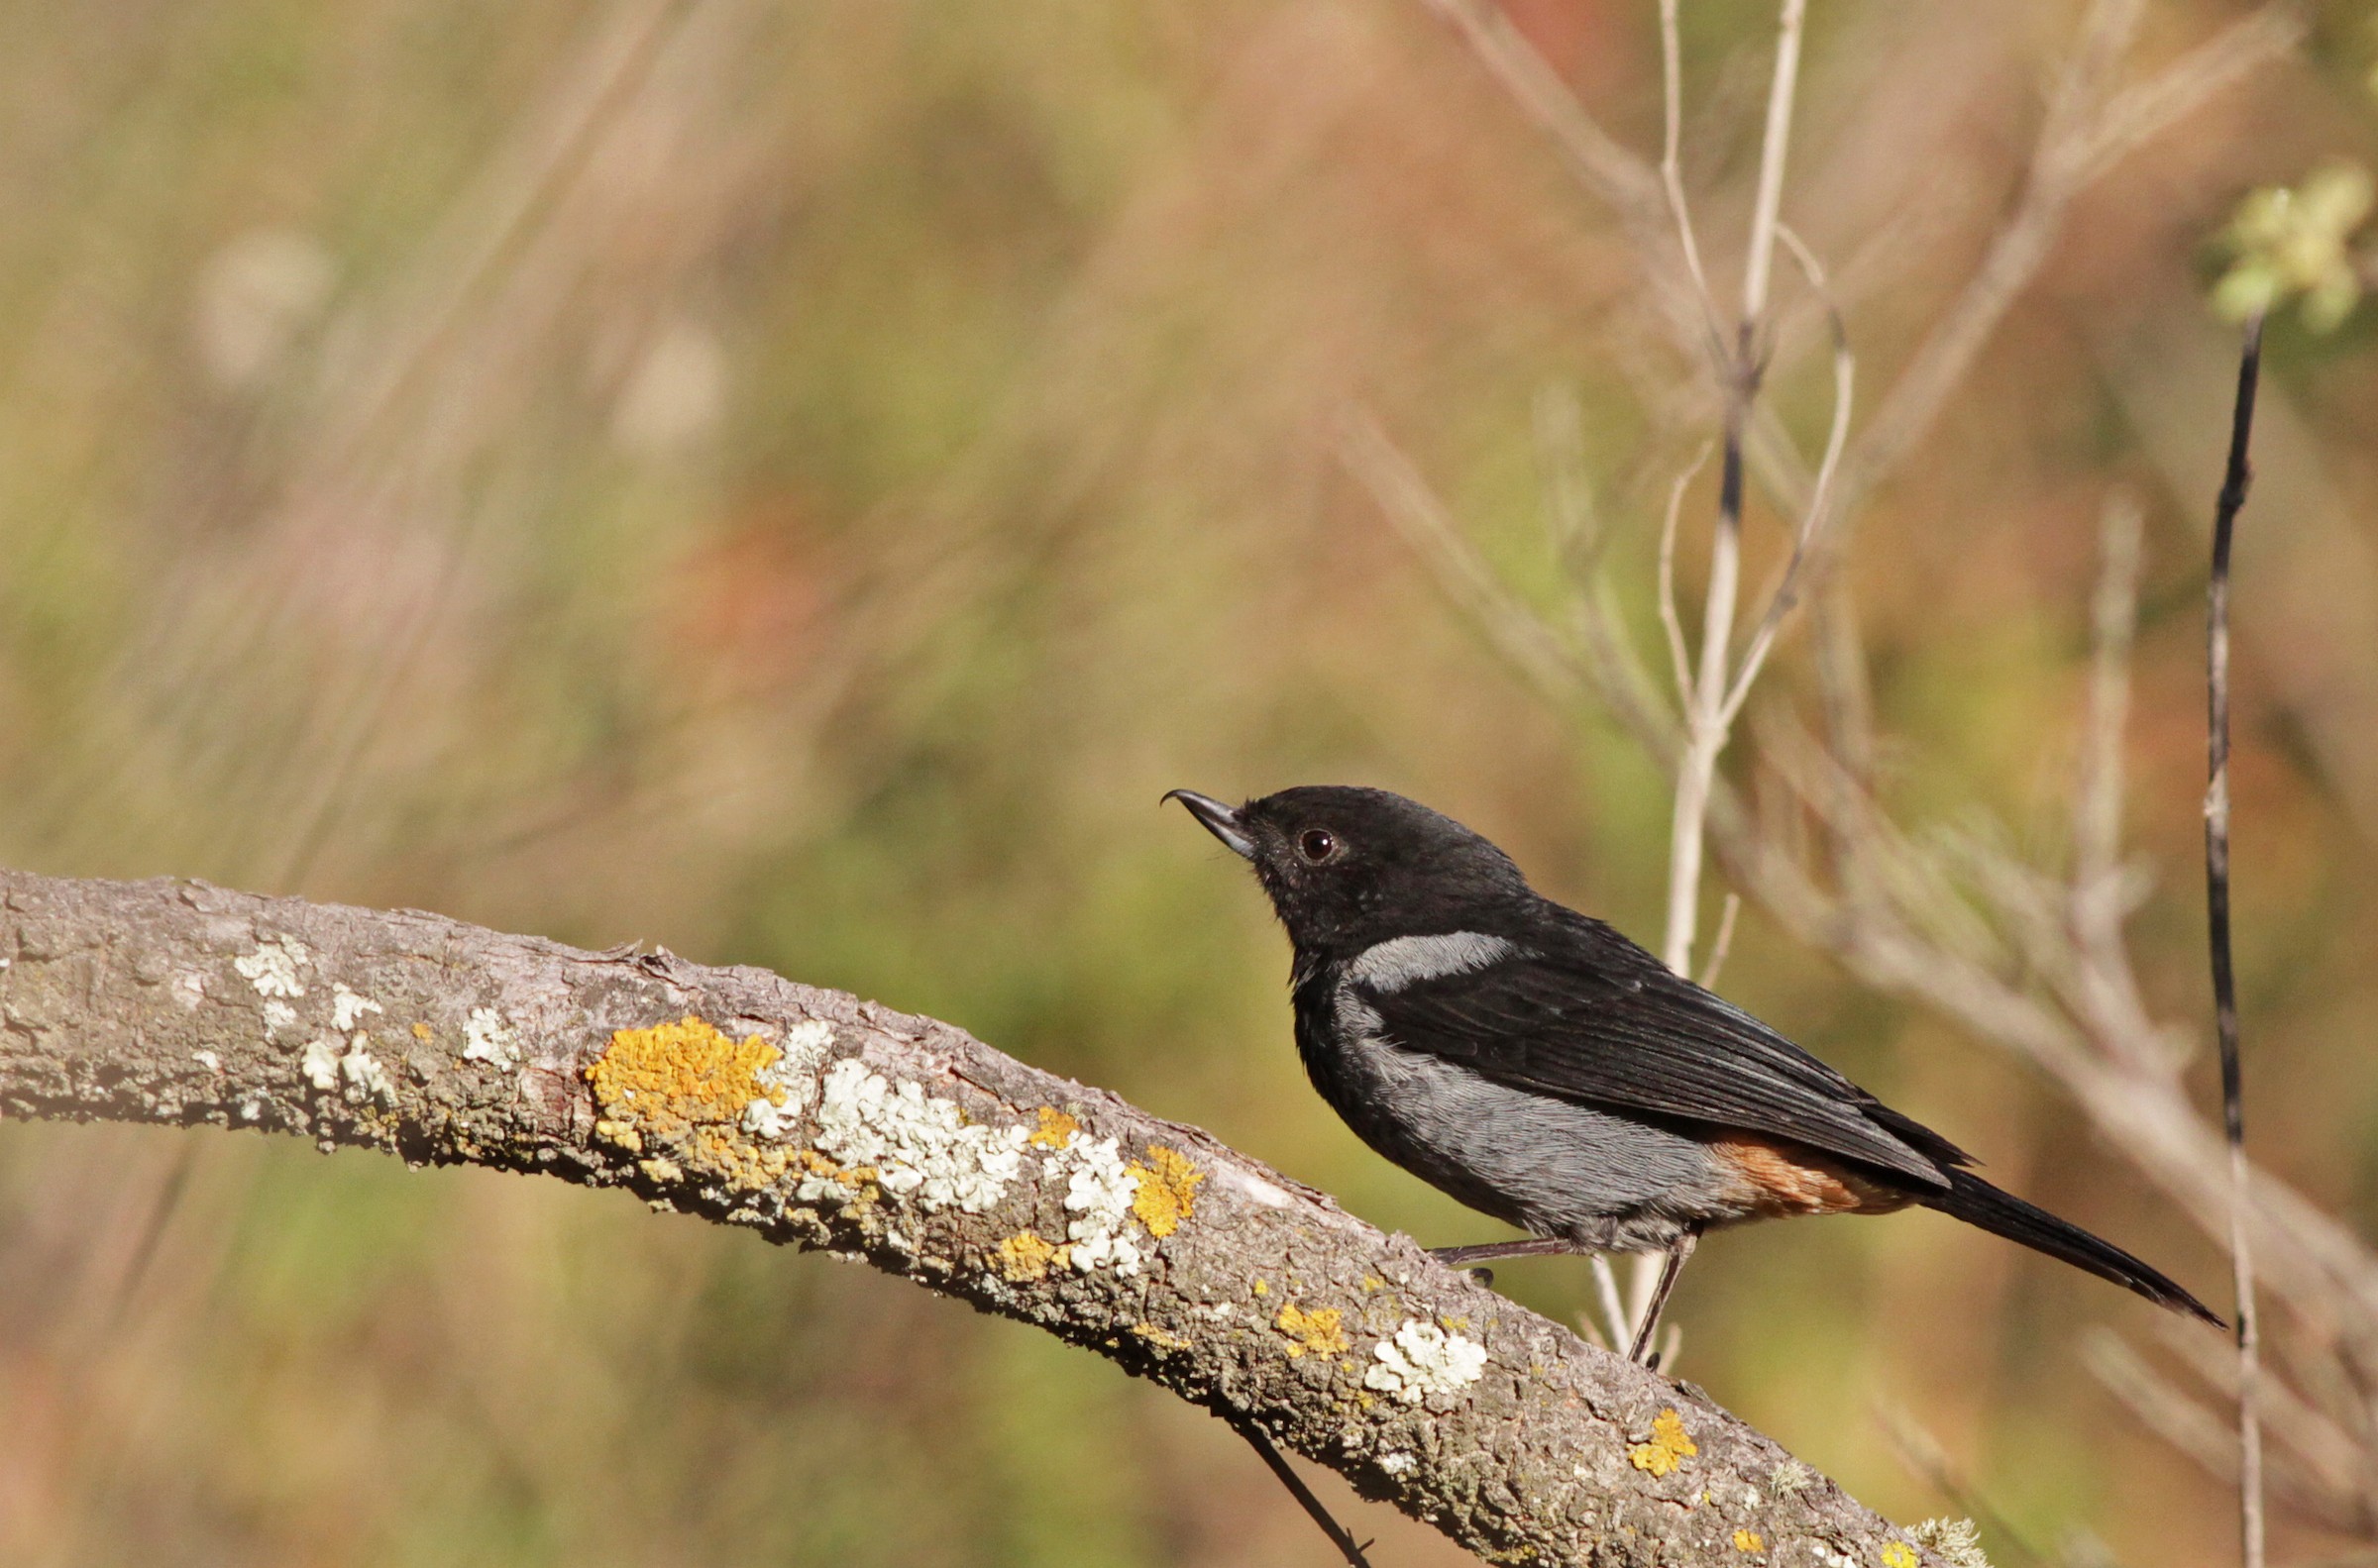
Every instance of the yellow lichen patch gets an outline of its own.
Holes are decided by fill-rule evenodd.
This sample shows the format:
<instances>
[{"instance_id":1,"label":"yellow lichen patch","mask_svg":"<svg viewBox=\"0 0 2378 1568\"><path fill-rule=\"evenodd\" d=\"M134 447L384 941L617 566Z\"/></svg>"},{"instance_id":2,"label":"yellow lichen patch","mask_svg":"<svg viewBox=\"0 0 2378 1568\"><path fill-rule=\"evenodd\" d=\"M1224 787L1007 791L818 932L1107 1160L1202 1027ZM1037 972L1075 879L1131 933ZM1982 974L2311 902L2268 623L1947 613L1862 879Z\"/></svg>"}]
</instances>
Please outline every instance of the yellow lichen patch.
<instances>
[{"instance_id":1,"label":"yellow lichen patch","mask_svg":"<svg viewBox=\"0 0 2378 1568\"><path fill-rule=\"evenodd\" d=\"M425 1021L416 1021L411 1026L411 1031L416 1039L426 1044L433 1042L434 1036L432 1029Z\"/></svg>"},{"instance_id":2,"label":"yellow lichen patch","mask_svg":"<svg viewBox=\"0 0 2378 1568\"><path fill-rule=\"evenodd\" d=\"M1049 1106L1043 1106L1038 1109L1038 1127L1027 1140L1032 1145L1051 1150L1062 1150L1068 1146L1073 1136L1080 1128L1079 1122L1068 1113Z\"/></svg>"},{"instance_id":3,"label":"yellow lichen patch","mask_svg":"<svg viewBox=\"0 0 2378 1568\"><path fill-rule=\"evenodd\" d=\"M1915 1550L1903 1542L1893 1541L1884 1547L1880 1557L1885 1568L1918 1568L1919 1558Z\"/></svg>"},{"instance_id":4,"label":"yellow lichen patch","mask_svg":"<svg viewBox=\"0 0 2378 1568\"><path fill-rule=\"evenodd\" d=\"M1343 1311L1338 1308L1323 1307L1308 1310L1291 1302L1283 1307L1275 1319L1275 1327L1291 1340L1286 1353L1293 1359L1309 1353L1325 1356L1344 1354L1351 1347L1343 1326Z\"/></svg>"},{"instance_id":5,"label":"yellow lichen patch","mask_svg":"<svg viewBox=\"0 0 2378 1568\"><path fill-rule=\"evenodd\" d=\"M1164 1146L1150 1145L1145 1165L1135 1161L1127 1165L1126 1174L1137 1179L1137 1188L1133 1200L1133 1211L1151 1236L1161 1239L1173 1233L1193 1212L1193 1193L1205 1177L1188 1158Z\"/></svg>"},{"instance_id":6,"label":"yellow lichen patch","mask_svg":"<svg viewBox=\"0 0 2378 1568\"><path fill-rule=\"evenodd\" d=\"M756 1035L737 1041L691 1013L678 1022L615 1032L603 1052L585 1070L601 1113L595 1128L598 1138L635 1154L653 1149L654 1157L641 1162L648 1175L663 1166L745 1190L767 1187L785 1175L796 1156L786 1147L756 1143L741 1130L746 1109L757 1099L780 1106L788 1101L786 1091L759 1076L778 1061L778 1050Z\"/></svg>"},{"instance_id":7,"label":"yellow lichen patch","mask_svg":"<svg viewBox=\"0 0 2378 1568\"><path fill-rule=\"evenodd\" d=\"M632 1152L641 1152L643 1146L641 1136L631 1123L607 1119L598 1119L595 1125L596 1135L604 1140L615 1144Z\"/></svg>"},{"instance_id":8,"label":"yellow lichen patch","mask_svg":"<svg viewBox=\"0 0 2378 1568\"><path fill-rule=\"evenodd\" d=\"M1191 1347L1192 1342L1189 1338L1172 1332L1152 1323L1143 1321L1133 1324L1134 1334L1149 1343L1166 1350L1183 1350Z\"/></svg>"},{"instance_id":9,"label":"yellow lichen patch","mask_svg":"<svg viewBox=\"0 0 2378 1568\"><path fill-rule=\"evenodd\" d=\"M1685 1431L1678 1413L1674 1408L1662 1411L1653 1423L1651 1440L1630 1449L1629 1460L1633 1466L1656 1477L1664 1477L1678 1468L1684 1458L1698 1454L1697 1446ZM1901 1565L1892 1564L1886 1568L1901 1568Z\"/></svg>"},{"instance_id":10,"label":"yellow lichen patch","mask_svg":"<svg viewBox=\"0 0 2378 1568\"><path fill-rule=\"evenodd\" d=\"M1748 1553L1756 1553L1764 1550L1764 1540L1757 1532L1747 1529L1738 1529L1733 1532L1733 1543L1737 1551Z\"/></svg>"},{"instance_id":11,"label":"yellow lichen patch","mask_svg":"<svg viewBox=\"0 0 2378 1568\"><path fill-rule=\"evenodd\" d=\"M815 1150L804 1149L790 1153L787 1167L797 1167L809 1175L835 1182L854 1193L866 1188L876 1181L879 1173L874 1167L841 1167Z\"/></svg>"},{"instance_id":12,"label":"yellow lichen patch","mask_svg":"<svg viewBox=\"0 0 2378 1568\"><path fill-rule=\"evenodd\" d=\"M1044 1279L1061 1248L1034 1233L1023 1232L1003 1239L996 1248L996 1263L1002 1275L1011 1282L1022 1283Z\"/></svg>"},{"instance_id":13,"label":"yellow lichen patch","mask_svg":"<svg viewBox=\"0 0 2378 1568\"><path fill-rule=\"evenodd\" d=\"M1252 1293L1257 1296L1262 1296L1268 1294L1268 1286L1265 1281L1258 1279L1252 1283Z\"/></svg>"}]
</instances>

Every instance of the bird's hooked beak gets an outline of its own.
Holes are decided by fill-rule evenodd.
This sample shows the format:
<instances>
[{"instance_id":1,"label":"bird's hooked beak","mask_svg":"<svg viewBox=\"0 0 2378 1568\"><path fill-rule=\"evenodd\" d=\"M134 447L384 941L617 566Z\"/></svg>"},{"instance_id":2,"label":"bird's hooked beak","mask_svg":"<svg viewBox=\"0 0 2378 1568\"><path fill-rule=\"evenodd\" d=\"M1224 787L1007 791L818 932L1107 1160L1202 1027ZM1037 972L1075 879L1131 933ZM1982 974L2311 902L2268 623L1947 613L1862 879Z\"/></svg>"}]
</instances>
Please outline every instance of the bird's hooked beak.
<instances>
[{"instance_id":1,"label":"bird's hooked beak","mask_svg":"<svg viewBox=\"0 0 2378 1568\"><path fill-rule=\"evenodd\" d=\"M1177 799L1219 840L1238 855L1250 861L1254 860L1254 843L1243 826L1237 809L1221 801L1188 789L1172 789L1161 798L1166 801Z\"/></svg>"}]
</instances>

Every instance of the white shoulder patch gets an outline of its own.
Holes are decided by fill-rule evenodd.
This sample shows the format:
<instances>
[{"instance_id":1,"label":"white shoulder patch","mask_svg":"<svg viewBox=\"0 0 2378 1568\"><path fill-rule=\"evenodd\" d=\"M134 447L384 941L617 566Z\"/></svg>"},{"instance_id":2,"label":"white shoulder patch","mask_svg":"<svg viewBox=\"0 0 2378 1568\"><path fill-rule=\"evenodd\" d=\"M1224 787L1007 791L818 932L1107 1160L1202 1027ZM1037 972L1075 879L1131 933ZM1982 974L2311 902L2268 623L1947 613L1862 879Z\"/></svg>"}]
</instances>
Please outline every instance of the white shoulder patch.
<instances>
[{"instance_id":1,"label":"white shoulder patch","mask_svg":"<svg viewBox=\"0 0 2378 1568\"><path fill-rule=\"evenodd\" d=\"M1481 970L1518 952L1514 944L1498 936L1467 932L1458 932L1435 935L1399 937L1379 943L1362 952L1346 971L1349 979L1382 993L1392 993L1420 982Z\"/></svg>"}]
</instances>

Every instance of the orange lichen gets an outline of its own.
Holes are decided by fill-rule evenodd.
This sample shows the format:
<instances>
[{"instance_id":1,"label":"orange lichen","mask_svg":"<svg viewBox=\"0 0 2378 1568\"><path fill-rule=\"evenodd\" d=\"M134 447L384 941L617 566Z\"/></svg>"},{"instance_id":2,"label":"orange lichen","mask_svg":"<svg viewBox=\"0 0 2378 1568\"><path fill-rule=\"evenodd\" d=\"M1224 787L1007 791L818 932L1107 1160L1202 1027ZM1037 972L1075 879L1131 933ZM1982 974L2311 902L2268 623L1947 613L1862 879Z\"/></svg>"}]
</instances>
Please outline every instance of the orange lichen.
<instances>
[{"instance_id":1,"label":"orange lichen","mask_svg":"<svg viewBox=\"0 0 2378 1568\"><path fill-rule=\"evenodd\" d=\"M1677 1469L1684 1459L1698 1453L1697 1446L1685 1431L1677 1411L1673 1408L1662 1411L1653 1423L1651 1440L1630 1449L1629 1460L1633 1466L1656 1477L1664 1477Z\"/></svg>"},{"instance_id":2,"label":"orange lichen","mask_svg":"<svg viewBox=\"0 0 2378 1568\"><path fill-rule=\"evenodd\" d=\"M1149 1322L1141 1321L1134 1324L1132 1330L1135 1335L1151 1344L1166 1350L1181 1350L1190 1348L1193 1343L1190 1339Z\"/></svg>"},{"instance_id":3,"label":"orange lichen","mask_svg":"<svg viewBox=\"0 0 2378 1568\"><path fill-rule=\"evenodd\" d=\"M434 1042L434 1035L432 1029L425 1021L416 1021L411 1026L411 1031L416 1039L425 1044Z\"/></svg>"},{"instance_id":4,"label":"orange lichen","mask_svg":"<svg viewBox=\"0 0 2378 1568\"><path fill-rule=\"evenodd\" d=\"M1002 1275L1011 1282L1022 1283L1040 1280L1045 1277L1063 1249L1035 1234L1025 1232L1002 1239L996 1249L996 1261Z\"/></svg>"},{"instance_id":5,"label":"orange lichen","mask_svg":"<svg viewBox=\"0 0 2378 1568\"><path fill-rule=\"evenodd\" d=\"M789 1099L785 1089L760 1077L780 1059L776 1048L756 1035L737 1041L691 1013L678 1022L614 1032L606 1049L585 1070L602 1114L595 1128L598 1137L632 1153L656 1150L656 1157L640 1162L648 1175L663 1181L662 1170L682 1171L741 1189L760 1189L780 1179L795 1161L792 1149L755 1143L740 1127L747 1108L755 1099L782 1106Z\"/></svg>"},{"instance_id":6,"label":"orange lichen","mask_svg":"<svg viewBox=\"0 0 2378 1568\"><path fill-rule=\"evenodd\" d=\"M1027 1139L1028 1144L1054 1151L1066 1148L1076 1132L1080 1130L1080 1124L1075 1118L1065 1112L1049 1106L1040 1106L1038 1110L1038 1127Z\"/></svg>"},{"instance_id":7,"label":"orange lichen","mask_svg":"<svg viewBox=\"0 0 2378 1568\"><path fill-rule=\"evenodd\" d=\"M1193 1194L1205 1177L1187 1157L1161 1145L1150 1145L1145 1165L1135 1161L1127 1165L1126 1174L1137 1179L1138 1185L1133 1200L1133 1211L1151 1236L1161 1239L1173 1233L1194 1211Z\"/></svg>"},{"instance_id":8,"label":"orange lichen","mask_svg":"<svg viewBox=\"0 0 2378 1568\"><path fill-rule=\"evenodd\" d=\"M1756 1553L1764 1550L1764 1540L1757 1532L1747 1529L1738 1529L1733 1532L1733 1543L1737 1551L1748 1553Z\"/></svg>"},{"instance_id":9,"label":"orange lichen","mask_svg":"<svg viewBox=\"0 0 2378 1568\"><path fill-rule=\"evenodd\" d=\"M1292 1302L1282 1307L1273 1325L1290 1340L1286 1353L1294 1360L1308 1353L1331 1357L1345 1353L1351 1347L1343 1326L1344 1313L1341 1309L1326 1307L1305 1309Z\"/></svg>"}]
</instances>

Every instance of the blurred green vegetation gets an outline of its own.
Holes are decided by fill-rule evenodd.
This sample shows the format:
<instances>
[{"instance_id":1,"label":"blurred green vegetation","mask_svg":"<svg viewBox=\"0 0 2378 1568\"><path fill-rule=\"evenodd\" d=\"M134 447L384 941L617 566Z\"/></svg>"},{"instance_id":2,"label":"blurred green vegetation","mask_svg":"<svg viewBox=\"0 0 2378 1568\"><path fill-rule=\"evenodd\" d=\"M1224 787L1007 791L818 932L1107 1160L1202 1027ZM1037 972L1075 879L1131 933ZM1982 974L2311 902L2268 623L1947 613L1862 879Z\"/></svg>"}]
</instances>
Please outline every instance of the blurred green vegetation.
<instances>
[{"instance_id":1,"label":"blurred green vegetation","mask_svg":"<svg viewBox=\"0 0 2378 1568\"><path fill-rule=\"evenodd\" d=\"M1624 242L1421 8L1369 0L977 7L908 0L157 5L0 10L0 860L59 875L183 875L768 967L959 1022L1004 1049L1203 1126L1430 1243L1484 1239L1491 1227L1364 1153L1303 1086L1288 1040L1284 947L1240 869L1156 796L1340 780L1407 789L1501 839L1553 893L1656 934L1669 810L1657 774L1601 719L1545 708L1471 636L1329 454L1338 409L1370 398L1524 593L1551 588L1528 410L1547 381L1576 389L1619 578L1647 650L1658 507L1679 461L1656 408L1677 372L1636 325ZM15 1125L0 1130L0 1558L12 1564L1177 1564L1323 1560L1309 1524L1223 1427L1052 1341L855 1270L581 1192L210 1133ZM1921 454L1862 517L1856 569L1896 800L1918 819L1993 813L2027 841L2063 832L2101 497L2125 482L2151 504L2131 819L2160 887L2133 926L2154 1003L2179 1018L2203 1012L2195 839L2202 771L2197 603L2227 349L2199 292L2199 255L2243 189L2374 149L2358 58L2340 50L2255 77L2101 185ZM2225 1561L2225 1499L2081 1375L2076 1336L2148 1310L2089 1281L1923 1215L1770 1227L1715 1240L1680 1292L1686 1375L1901 1519L1951 1507L1896 1458L1876 1411L1910 1411L2034 1542L2100 1535L2130 1560ZM2378 1071L2368 1053L2378 769L2334 736L2377 727L2344 626L2377 599L2372 359L2275 340L2266 486L2241 538L2238 897L2256 1143L2287 1180L2368 1224L2378 1212ZM1998 220L2074 6L1908 7L1868 0L1819 11L1786 216L1838 268L1867 386L1883 386ZM1988 1155L1999 1179L2212 1288L2217 1255L2010 1062L1815 965L1749 912L1724 988L1886 1096ZM1769 22L1754 10L1687 6L1688 162L1716 256L1741 233ZM1658 58L1650 6L1533 0L1514 15L1619 134L1656 145ZM1573 1319L1587 1271L1558 1259L1503 1270L1515 1298ZM1422 1527L1367 1511L1381 1564L1463 1561ZM2140 52L2168 58L2227 12L2157 7ZM1774 388L1794 430L1819 430L1826 387L1805 366ZM2316 503L2342 520L2312 547L2265 544ZM1776 519L1753 515L1754 571L1776 557ZM1795 638L1774 700L1805 694Z\"/></svg>"}]
</instances>

